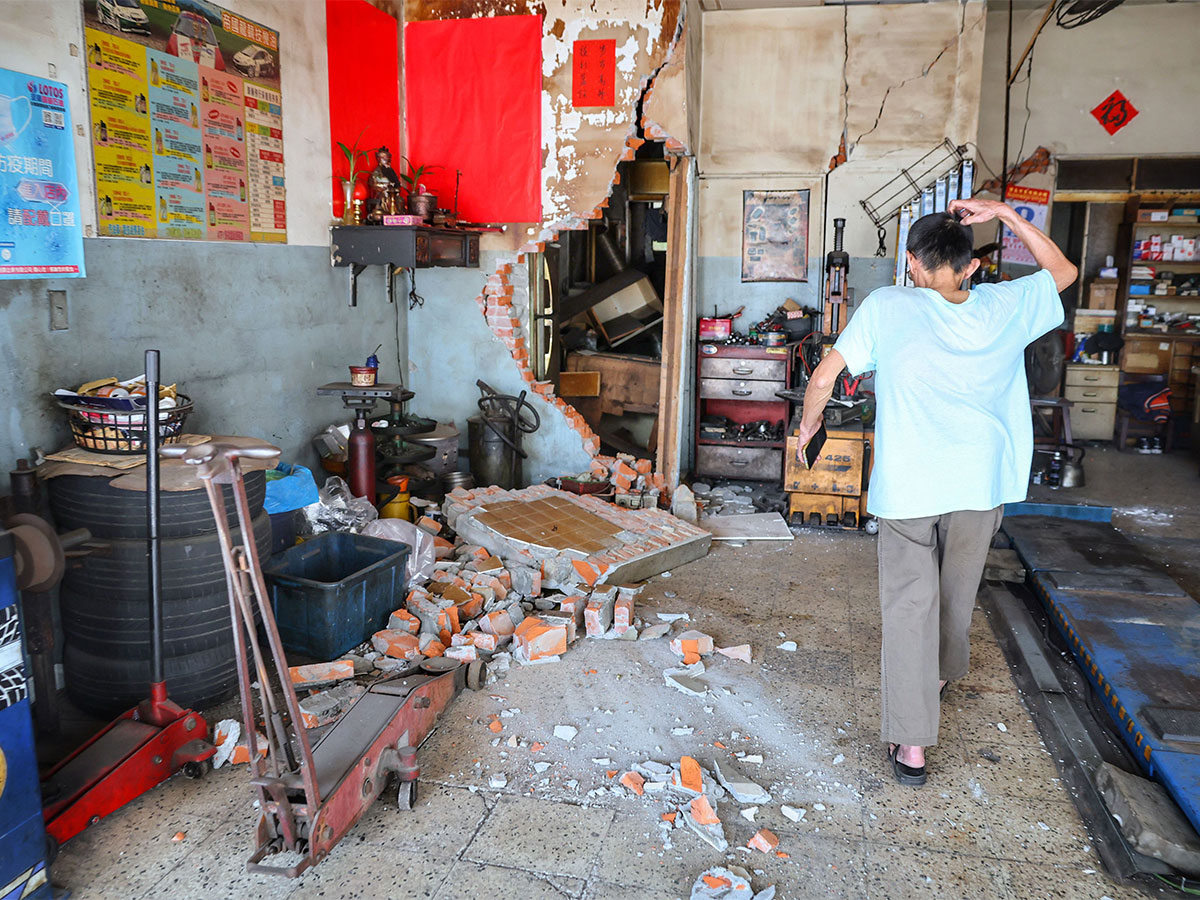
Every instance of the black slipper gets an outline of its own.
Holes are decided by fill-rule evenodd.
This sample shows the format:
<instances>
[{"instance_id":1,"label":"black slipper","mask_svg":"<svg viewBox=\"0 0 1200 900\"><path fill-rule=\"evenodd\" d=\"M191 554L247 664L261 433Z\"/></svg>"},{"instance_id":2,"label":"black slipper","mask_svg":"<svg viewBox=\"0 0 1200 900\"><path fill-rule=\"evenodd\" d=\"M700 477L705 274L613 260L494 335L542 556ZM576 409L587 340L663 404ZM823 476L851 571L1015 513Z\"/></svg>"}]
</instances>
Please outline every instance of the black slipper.
<instances>
[{"instance_id":1,"label":"black slipper","mask_svg":"<svg viewBox=\"0 0 1200 900\"><path fill-rule=\"evenodd\" d=\"M895 778L901 784L913 786L921 786L925 784L927 779L925 766L917 767L911 767L898 760L899 744L889 744L888 757L891 762Z\"/></svg>"},{"instance_id":2,"label":"black slipper","mask_svg":"<svg viewBox=\"0 0 1200 900\"><path fill-rule=\"evenodd\" d=\"M939 690L939 702L943 699L946 692L951 682L946 681Z\"/></svg>"}]
</instances>

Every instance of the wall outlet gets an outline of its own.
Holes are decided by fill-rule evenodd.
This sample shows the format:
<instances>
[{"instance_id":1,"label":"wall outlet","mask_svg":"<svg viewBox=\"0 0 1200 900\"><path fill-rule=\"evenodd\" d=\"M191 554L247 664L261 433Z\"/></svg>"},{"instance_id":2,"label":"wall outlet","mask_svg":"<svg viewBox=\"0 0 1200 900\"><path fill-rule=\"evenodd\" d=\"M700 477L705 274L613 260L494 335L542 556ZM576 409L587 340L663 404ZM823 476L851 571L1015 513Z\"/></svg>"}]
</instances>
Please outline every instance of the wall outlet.
<instances>
[{"instance_id":1,"label":"wall outlet","mask_svg":"<svg viewBox=\"0 0 1200 900\"><path fill-rule=\"evenodd\" d=\"M58 290L50 289L48 293L50 312L50 330L55 331L68 330L68 310L67 295L65 290Z\"/></svg>"}]
</instances>

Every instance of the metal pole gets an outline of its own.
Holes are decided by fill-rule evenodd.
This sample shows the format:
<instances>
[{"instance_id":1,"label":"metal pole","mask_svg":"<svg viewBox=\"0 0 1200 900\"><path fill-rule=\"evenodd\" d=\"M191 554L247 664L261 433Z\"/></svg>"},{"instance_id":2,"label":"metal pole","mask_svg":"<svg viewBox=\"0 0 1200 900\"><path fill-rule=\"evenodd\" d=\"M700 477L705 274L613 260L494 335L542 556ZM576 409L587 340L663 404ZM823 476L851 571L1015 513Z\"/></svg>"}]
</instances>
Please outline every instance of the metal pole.
<instances>
[{"instance_id":1,"label":"metal pole","mask_svg":"<svg viewBox=\"0 0 1200 900\"><path fill-rule=\"evenodd\" d=\"M159 350L147 350L145 354L146 395L147 399L146 432L147 471L146 475L149 569L151 605L151 647L152 655L151 684L156 685L165 682L163 654L163 621L161 597L161 550L159 540L160 506L159 461Z\"/></svg>"},{"instance_id":2,"label":"metal pole","mask_svg":"<svg viewBox=\"0 0 1200 900\"><path fill-rule=\"evenodd\" d=\"M1011 83L1007 78L1012 66L1013 6L1013 0L1008 0L1007 36L1006 40L1005 85L1001 187L1001 202L1005 202L1008 183L1009 161L1009 139L1010 117ZM997 251L997 277L999 277L1003 259L1003 225L998 223L998 230L997 239L1000 245Z\"/></svg>"}]
</instances>

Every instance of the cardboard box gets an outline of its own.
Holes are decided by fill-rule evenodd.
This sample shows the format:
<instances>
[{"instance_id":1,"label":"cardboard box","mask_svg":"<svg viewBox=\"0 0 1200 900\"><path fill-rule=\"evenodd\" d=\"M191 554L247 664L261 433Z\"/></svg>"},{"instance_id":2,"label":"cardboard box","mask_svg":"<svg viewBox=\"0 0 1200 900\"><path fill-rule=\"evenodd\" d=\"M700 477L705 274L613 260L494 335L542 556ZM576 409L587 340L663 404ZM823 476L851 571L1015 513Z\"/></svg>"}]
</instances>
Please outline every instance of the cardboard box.
<instances>
[{"instance_id":1,"label":"cardboard box","mask_svg":"<svg viewBox=\"0 0 1200 900\"><path fill-rule=\"evenodd\" d=\"M1164 209L1139 209L1137 216L1137 222L1164 222L1168 220L1170 214L1168 210Z\"/></svg>"},{"instance_id":2,"label":"cardboard box","mask_svg":"<svg viewBox=\"0 0 1200 900\"><path fill-rule=\"evenodd\" d=\"M1115 324L1116 309L1095 309L1085 308L1076 310L1074 317L1073 332L1077 334L1084 333L1088 334L1098 332L1100 324Z\"/></svg>"},{"instance_id":3,"label":"cardboard box","mask_svg":"<svg viewBox=\"0 0 1200 900\"><path fill-rule=\"evenodd\" d=\"M1116 306L1117 293L1119 281L1107 279L1095 279L1090 283L1087 301L1087 307L1091 309L1108 310L1114 310Z\"/></svg>"}]
</instances>

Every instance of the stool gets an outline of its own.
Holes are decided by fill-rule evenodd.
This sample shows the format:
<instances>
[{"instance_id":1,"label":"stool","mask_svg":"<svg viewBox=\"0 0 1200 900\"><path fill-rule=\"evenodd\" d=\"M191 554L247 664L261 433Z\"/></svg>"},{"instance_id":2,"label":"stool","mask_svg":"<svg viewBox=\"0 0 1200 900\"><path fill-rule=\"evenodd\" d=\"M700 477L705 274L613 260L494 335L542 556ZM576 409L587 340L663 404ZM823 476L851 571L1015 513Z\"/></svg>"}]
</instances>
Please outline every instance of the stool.
<instances>
[{"instance_id":1,"label":"stool","mask_svg":"<svg viewBox=\"0 0 1200 900\"><path fill-rule=\"evenodd\" d=\"M1051 421L1050 425L1052 437L1049 443L1053 445L1064 443L1073 445L1069 411L1073 404L1069 399L1061 398L1030 398L1032 414L1036 418L1041 416L1041 410L1051 410ZM1040 442L1035 434L1034 442L1036 446ZM1062 441L1058 439L1061 430ZM1042 439L1043 444L1048 443Z\"/></svg>"},{"instance_id":2,"label":"stool","mask_svg":"<svg viewBox=\"0 0 1200 900\"><path fill-rule=\"evenodd\" d=\"M1135 437L1141 434L1153 437L1159 433L1159 423L1146 421L1133 418L1127 410L1117 408L1117 423L1116 448L1118 452L1127 452L1127 440L1132 426ZM1169 415L1163 426L1163 453L1168 453L1172 451L1174 432L1174 419Z\"/></svg>"}]
</instances>

